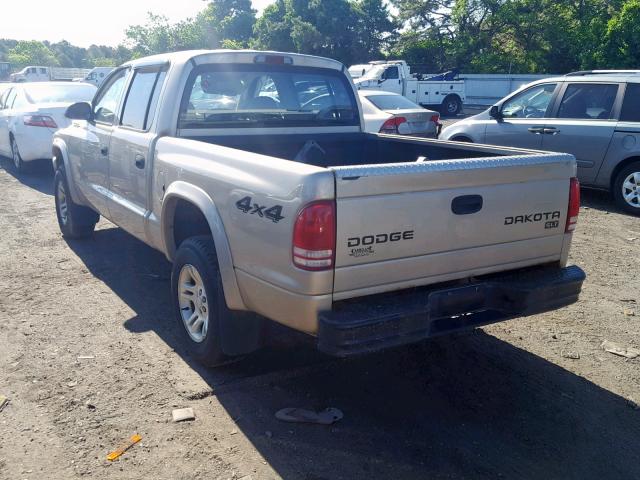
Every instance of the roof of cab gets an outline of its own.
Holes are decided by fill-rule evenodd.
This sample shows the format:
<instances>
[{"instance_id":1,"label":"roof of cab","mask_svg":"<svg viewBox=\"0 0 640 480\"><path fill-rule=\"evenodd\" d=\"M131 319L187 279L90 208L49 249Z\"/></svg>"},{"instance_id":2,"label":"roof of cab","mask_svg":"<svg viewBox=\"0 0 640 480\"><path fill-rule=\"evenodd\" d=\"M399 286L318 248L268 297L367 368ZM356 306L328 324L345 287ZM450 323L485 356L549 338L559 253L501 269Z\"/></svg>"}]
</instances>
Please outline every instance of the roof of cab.
<instances>
[{"instance_id":1,"label":"roof of cab","mask_svg":"<svg viewBox=\"0 0 640 480\"><path fill-rule=\"evenodd\" d=\"M251 50L238 50L220 49L218 50L192 50L159 54L129 61L122 66L127 66L140 67L165 63L169 63L180 66L192 61L197 65L216 62L227 63L254 63L254 60L257 55L273 55L291 57L294 65L324 68L329 68L337 70L341 70L345 69L344 65L338 61L323 57L284 52Z\"/></svg>"}]
</instances>

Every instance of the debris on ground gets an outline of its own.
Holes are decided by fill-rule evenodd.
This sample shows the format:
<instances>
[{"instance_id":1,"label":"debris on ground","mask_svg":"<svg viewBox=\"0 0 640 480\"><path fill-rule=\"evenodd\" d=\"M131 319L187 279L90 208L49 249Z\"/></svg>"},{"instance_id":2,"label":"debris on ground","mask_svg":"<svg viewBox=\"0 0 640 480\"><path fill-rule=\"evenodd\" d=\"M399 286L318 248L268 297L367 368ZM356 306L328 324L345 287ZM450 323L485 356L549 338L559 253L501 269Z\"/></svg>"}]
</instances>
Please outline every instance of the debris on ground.
<instances>
[{"instance_id":1,"label":"debris on ground","mask_svg":"<svg viewBox=\"0 0 640 480\"><path fill-rule=\"evenodd\" d=\"M0 394L0 413L9 403L9 399L5 396Z\"/></svg>"},{"instance_id":2,"label":"debris on ground","mask_svg":"<svg viewBox=\"0 0 640 480\"><path fill-rule=\"evenodd\" d=\"M626 307L623 311L624 315L627 316L635 316L635 311L631 309L627 308Z\"/></svg>"},{"instance_id":3,"label":"debris on ground","mask_svg":"<svg viewBox=\"0 0 640 480\"><path fill-rule=\"evenodd\" d=\"M79 355L78 357L77 355L77 360L84 360L95 359L95 356L93 355Z\"/></svg>"},{"instance_id":4,"label":"debris on ground","mask_svg":"<svg viewBox=\"0 0 640 480\"><path fill-rule=\"evenodd\" d=\"M329 425L343 418L343 413L339 410L335 408L328 408L325 410L318 412L300 408L284 408L275 413L276 418L282 421L296 423L312 423L325 425Z\"/></svg>"},{"instance_id":5,"label":"debris on ground","mask_svg":"<svg viewBox=\"0 0 640 480\"><path fill-rule=\"evenodd\" d=\"M112 461L116 460L118 458L137 443L141 441L142 437L138 434L135 434L131 436L126 444L116 450L115 450L107 455L107 460Z\"/></svg>"},{"instance_id":6,"label":"debris on ground","mask_svg":"<svg viewBox=\"0 0 640 480\"><path fill-rule=\"evenodd\" d=\"M172 414L173 422L179 422L186 421L195 420L195 414L193 408L183 408L181 409L173 409Z\"/></svg>"},{"instance_id":7,"label":"debris on ground","mask_svg":"<svg viewBox=\"0 0 640 480\"><path fill-rule=\"evenodd\" d=\"M580 354L576 352L568 351L570 352L563 352L565 351L561 352L561 356L564 358L573 359L578 360L576 359L580 359Z\"/></svg>"},{"instance_id":8,"label":"debris on ground","mask_svg":"<svg viewBox=\"0 0 640 480\"><path fill-rule=\"evenodd\" d=\"M610 353L632 359L640 356L640 350L632 347L624 347L617 344L613 342L605 340L601 345L604 350Z\"/></svg>"}]
</instances>

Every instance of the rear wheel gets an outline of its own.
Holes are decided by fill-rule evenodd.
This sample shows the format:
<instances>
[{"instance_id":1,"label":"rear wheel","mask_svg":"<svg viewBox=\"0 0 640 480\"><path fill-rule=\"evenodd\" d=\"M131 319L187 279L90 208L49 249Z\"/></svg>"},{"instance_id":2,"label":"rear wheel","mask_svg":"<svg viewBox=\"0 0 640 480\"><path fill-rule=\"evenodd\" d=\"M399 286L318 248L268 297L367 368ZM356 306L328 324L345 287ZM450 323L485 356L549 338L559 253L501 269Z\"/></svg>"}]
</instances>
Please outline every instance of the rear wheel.
<instances>
[{"instance_id":1,"label":"rear wheel","mask_svg":"<svg viewBox=\"0 0 640 480\"><path fill-rule=\"evenodd\" d=\"M21 156L19 150L17 143L14 137L12 136L10 141L11 145L11 151L14 170L18 173L24 173L26 165Z\"/></svg>"},{"instance_id":2,"label":"rear wheel","mask_svg":"<svg viewBox=\"0 0 640 480\"><path fill-rule=\"evenodd\" d=\"M210 236L204 235L190 238L181 243L176 253L171 278L173 305L177 322L190 351L197 360L207 366L216 366L240 359L239 355L253 351L258 347L261 335L260 320L252 313L231 310L227 307L214 242Z\"/></svg>"},{"instance_id":3,"label":"rear wheel","mask_svg":"<svg viewBox=\"0 0 640 480\"><path fill-rule=\"evenodd\" d=\"M454 95L450 95L445 98L442 103L440 108L442 115L451 116L455 116L459 114L462 110L462 105L461 101L458 97Z\"/></svg>"},{"instance_id":4,"label":"rear wheel","mask_svg":"<svg viewBox=\"0 0 640 480\"><path fill-rule=\"evenodd\" d=\"M99 215L94 211L89 208L74 203L69 194L69 189L64 169L60 168L56 171L54 179L54 190L56 213L60 230L65 238L81 238L89 236L93 233L95 226L99 219Z\"/></svg>"},{"instance_id":5,"label":"rear wheel","mask_svg":"<svg viewBox=\"0 0 640 480\"><path fill-rule=\"evenodd\" d=\"M636 215L640 215L640 162L635 162L628 165L619 172L614 180L613 189L613 197L618 207L629 213Z\"/></svg>"}]
</instances>

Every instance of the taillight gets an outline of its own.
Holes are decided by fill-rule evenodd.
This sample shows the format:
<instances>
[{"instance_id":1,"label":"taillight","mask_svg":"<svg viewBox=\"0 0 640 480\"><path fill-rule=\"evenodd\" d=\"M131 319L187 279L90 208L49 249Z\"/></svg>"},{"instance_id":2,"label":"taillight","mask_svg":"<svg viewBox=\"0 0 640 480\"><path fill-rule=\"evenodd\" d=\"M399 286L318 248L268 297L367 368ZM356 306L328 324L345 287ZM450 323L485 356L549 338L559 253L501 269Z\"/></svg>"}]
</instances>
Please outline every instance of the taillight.
<instances>
[{"instance_id":1,"label":"taillight","mask_svg":"<svg viewBox=\"0 0 640 480\"><path fill-rule=\"evenodd\" d=\"M435 114L431 116L430 121L436 124L438 124L440 120L440 116L439 114Z\"/></svg>"},{"instance_id":2,"label":"taillight","mask_svg":"<svg viewBox=\"0 0 640 480\"><path fill-rule=\"evenodd\" d=\"M580 186L579 182L577 178L574 177L570 179L570 188L569 197L567 218L566 223L565 233L573 232L576 227L579 213L580 203Z\"/></svg>"},{"instance_id":3,"label":"taillight","mask_svg":"<svg viewBox=\"0 0 640 480\"><path fill-rule=\"evenodd\" d=\"M55 121L51 116L43 115L25 115L23 119L24 125L31 126L39 127L58 128L58 127Z\"/></svg>"},{"instance_id":4,"label":"taillight","mask_svg":"<svg viewBox=\"0 0 640 480\"><path fill-rule=\"evenodd\" d=\"M293 234L293 261L296 266L302 269L311 271L326 270L333 267L335 255L336 231L335 203L331 201L318 201L305 206L299 213L295 222Z\"/></svg>"},{"instance_id":5,"label":"taillight","mask_svg":"<svg viewBox=\"0 0 640 480\"><path fill-rule=\"evenodd\" d=\"M407 122L406 117L393 117L386 120L380 129L378 133L393 134L399 134L398 128L400 124Z\"/></svg>"}]
</instances>

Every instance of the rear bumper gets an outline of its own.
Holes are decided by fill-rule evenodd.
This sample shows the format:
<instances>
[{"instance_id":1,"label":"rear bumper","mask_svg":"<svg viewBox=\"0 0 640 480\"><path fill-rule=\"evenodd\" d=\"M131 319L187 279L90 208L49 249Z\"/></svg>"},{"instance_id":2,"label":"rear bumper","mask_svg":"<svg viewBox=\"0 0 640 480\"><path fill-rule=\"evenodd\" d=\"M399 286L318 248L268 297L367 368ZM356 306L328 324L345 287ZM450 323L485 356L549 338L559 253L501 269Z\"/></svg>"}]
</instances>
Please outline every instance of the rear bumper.
<instances>
[{"instance_id":1,"label":"rear bumper","mask_svg":"<svg viewBox=\"0 0 640 480\"><path fill-rule=\"evenodd\" d=\"M446 288L418 288L407 291L365 297L333 304L333 311L320 313L318 333L318 348L325 353L338 356L347 356L415 342L430 337L473 328L513 318L550 311L576 302L586 275L578 266L562 268L556 266L535 268L485 276L474 280L463 286L457 285Z\"/></svg>"}]
</instances>

